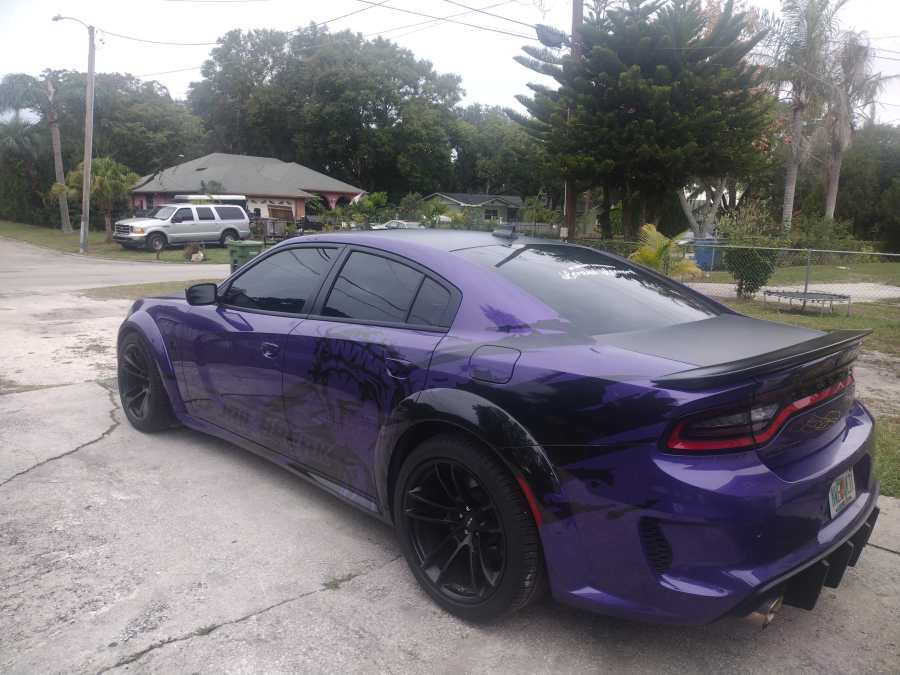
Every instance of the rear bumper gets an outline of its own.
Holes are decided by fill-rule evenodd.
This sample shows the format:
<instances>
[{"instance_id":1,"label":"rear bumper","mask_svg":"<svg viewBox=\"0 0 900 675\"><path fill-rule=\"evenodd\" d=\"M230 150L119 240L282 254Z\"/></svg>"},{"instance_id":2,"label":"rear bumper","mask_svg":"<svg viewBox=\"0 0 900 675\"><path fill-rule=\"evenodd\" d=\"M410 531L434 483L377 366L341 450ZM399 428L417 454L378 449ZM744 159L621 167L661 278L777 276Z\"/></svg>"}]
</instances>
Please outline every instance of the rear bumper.
<instances>
[{"instance_id":1,"label":"rear bumper","mask_svg":"<svg viewBox=\"0 0 900 675\"><path fill-rule=\"evenodd\" d=\"M814 606L823 586L839 584L847 567L855 564L877 517L878 484L874 477L872 457L874 421L859 403L853 405L845 431L829 445L793 464L773 469L762 463L754 451L701 459L661 454L654 445L601 452L587 460L582 447L579 462L565 462L574 454L570 448L547 449L562 481L555 511L547 509L541 531L553 595L560 601L599 613L661 623L706 624L725 616L752 612L769 597L785 594L785 603L808 608ZM835 478L847 470L853 470L858 497L833 519L828 514L828 489Z\"/></svg>"},{"instance_id":2,"label":"rear bumper","mask_svg":"<svg viewBox=\"0 0 900 675\"><path fill-rule=\"evenodd\" d=\"M847 536L840 542L812 559L781 576L765 584L752 593L728 614L736 616L747 616L768 600L783 595L785 604L791 605L807 610L813 610L824 587L837 588L840 584L847 568L856 565L869 539L880 512L873 499L863 521Z\"/></svg>"}]
</instances>

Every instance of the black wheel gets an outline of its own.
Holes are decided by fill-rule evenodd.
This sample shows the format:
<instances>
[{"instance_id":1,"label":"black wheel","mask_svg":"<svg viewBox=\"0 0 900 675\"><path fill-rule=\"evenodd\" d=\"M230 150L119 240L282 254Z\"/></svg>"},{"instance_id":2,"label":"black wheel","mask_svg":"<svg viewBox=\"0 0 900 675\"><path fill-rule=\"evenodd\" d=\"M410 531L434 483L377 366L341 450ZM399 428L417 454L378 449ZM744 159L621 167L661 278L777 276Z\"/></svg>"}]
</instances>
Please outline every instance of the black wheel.
<instances>
[{"instance_id":1,"label":"black wheel","mask_svg":"<svg viewBox=\"0 0 900 675\"><path fill-rule=\"evenodd\" d=\"M151 251L158 252L163 250L167 243L165 235L158 233L153 233L148 236L146 242L148 247Z\"/></svg>"},{"instance_id":2,"label":"black wheel","mask_svg":"<svg viewBox=\"0 0 900 675\"><path fill-rule=\"evenodd\" d=\"M223 246L227 246L230 242L235 241L239 239L238 233L235 230L229 229L222 233L220 238L220 242Z\"/></svg>"},{"instance_id":3,"label":"black wheel","mask_svg":"<svg viewBox=\"0 0 900 675\"><path fill-rule=\"evenodd\" d=\"M121 403L129 422L140 431L149 432L158 431L172 426L174 419L169 400L155 363L143 338L136 333L130 333L121 342L118 352L118 384Z\"/></svg>"},{"instance_id":4,"label":"black wheel","mask_svg":"<svg viewBox=\"0 0 900 675\"><path fill-rule=\"evenodd\" d=\"M442 435L428 440L412 452L401 468L394 488L394 519L404 554L413 573L426 592L444 609L469 621L488 621L518 610L537 597L543 587L544 567L538 532L530 509L518 485L508 470L476 443L464 437Z\"/></svg>"}]
</instances>

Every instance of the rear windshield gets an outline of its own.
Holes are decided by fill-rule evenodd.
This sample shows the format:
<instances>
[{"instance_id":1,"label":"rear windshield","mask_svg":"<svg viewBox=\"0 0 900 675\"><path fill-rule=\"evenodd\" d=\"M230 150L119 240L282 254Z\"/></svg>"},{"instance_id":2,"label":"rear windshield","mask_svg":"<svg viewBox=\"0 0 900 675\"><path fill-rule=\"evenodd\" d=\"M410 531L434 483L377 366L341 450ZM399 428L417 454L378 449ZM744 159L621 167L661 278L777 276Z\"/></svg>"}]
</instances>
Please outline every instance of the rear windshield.
<instances>
[{"instance_id":1,"label":"rear windshield","mask_svg":"<svg viewBox=\"0 0 900 675\"><path fill-rule=\"evenodd\" d=\"M713 305L691 295L676 284L660 279L598 251L577 247L550 244L513 247L498 245L456 250L457 254L472 262L492 269L553 309L579 333L594 335L652 329L709 318L720 313Z\"/></svg>"}]
</instances>

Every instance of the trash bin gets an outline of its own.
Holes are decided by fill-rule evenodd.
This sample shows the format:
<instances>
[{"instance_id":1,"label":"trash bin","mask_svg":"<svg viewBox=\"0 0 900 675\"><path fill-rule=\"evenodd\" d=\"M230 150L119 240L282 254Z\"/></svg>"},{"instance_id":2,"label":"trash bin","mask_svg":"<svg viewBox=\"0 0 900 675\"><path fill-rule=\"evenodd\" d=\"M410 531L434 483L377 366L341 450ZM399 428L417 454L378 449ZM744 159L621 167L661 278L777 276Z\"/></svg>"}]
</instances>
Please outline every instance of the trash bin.
<instances>
[{"instance_id":1,"label":"trash bin","mask_svg":"<svg viewBox=\"0 0 900 675\"><path fill-rule=\"evenodd\" d=\"M230 257L231 271L234 272L248 261L262 252L264 247L264 243L259 241L245 240L243 241L232 241L228 243Z\"/></svg>"},{"instance_id":2,"label":"trash bin","mask_svg":"<svg viewBox=\"0 0 900 675\"><path fill-rule=\"evenodd\" d=\"M718 247L718 240L714 238L699 238L694 240L694 256L697 266L704 271L711 271L721 269L723 265L722 253Z\"/></svg>"}]
</instances>

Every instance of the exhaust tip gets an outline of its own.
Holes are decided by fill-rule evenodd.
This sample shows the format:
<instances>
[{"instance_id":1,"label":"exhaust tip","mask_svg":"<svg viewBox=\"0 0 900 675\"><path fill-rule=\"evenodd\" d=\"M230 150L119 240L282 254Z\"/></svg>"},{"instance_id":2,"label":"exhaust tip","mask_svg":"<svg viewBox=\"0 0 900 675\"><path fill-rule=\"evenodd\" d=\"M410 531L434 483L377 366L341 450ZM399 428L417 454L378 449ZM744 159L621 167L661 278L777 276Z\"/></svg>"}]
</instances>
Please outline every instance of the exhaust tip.
<instances>
[{"instance_id":1,"label":"exhaust tip","mask_svg":"<svg viewBox=\"0 0 900 675\"><path fill-rule=\"evenodd\" d=\"M762 629L764 629L773 621L783 604L783 596L774 597L765 601L754 611L748 616L748 620Z\"/></svg>"}]
</instances>

